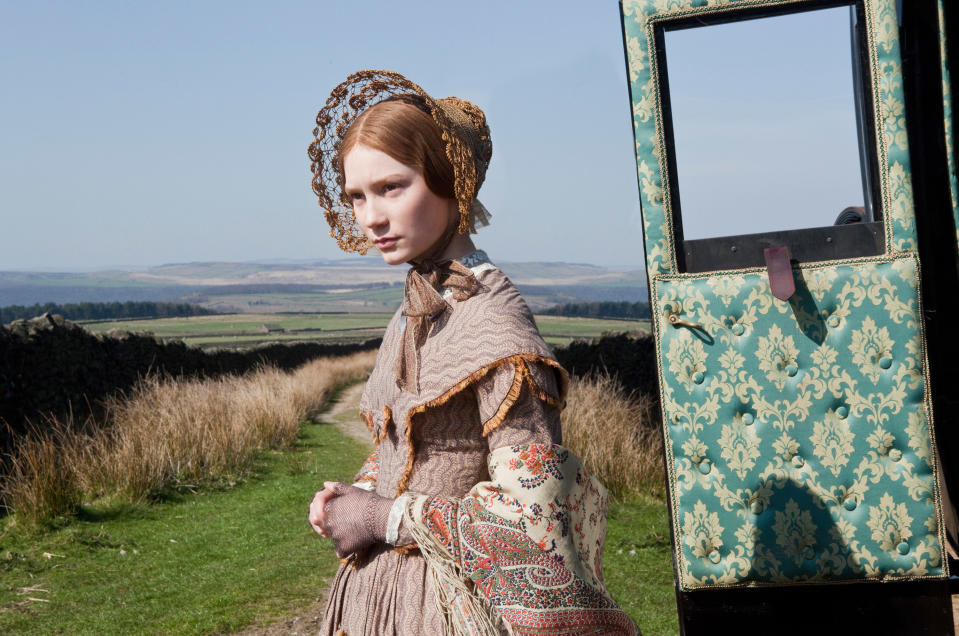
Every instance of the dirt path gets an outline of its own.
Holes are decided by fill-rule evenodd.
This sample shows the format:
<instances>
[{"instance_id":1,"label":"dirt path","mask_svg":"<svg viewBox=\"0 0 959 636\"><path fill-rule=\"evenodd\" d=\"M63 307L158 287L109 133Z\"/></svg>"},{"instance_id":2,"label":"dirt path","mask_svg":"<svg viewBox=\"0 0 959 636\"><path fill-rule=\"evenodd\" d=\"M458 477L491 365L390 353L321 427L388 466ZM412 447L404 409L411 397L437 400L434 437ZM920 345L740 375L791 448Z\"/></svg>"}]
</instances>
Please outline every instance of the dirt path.
<instances>
[{"instance_id":1,"label":"dirt path","mask_svg":"<svg viewBox=\"0 0 959 636\"><path fill-rule=\"evenodd\" d=\"M342 432L372 446L371 435L366 425L360 417L358 405L365 385L361 382L343 391L332 407L318 416L316 421L335 425Z\"/></svg>"},{"instance_id":2,"label":"dirt path","mask_svg":"<svg viewBox=\"0 0 959 636\"><path fill-rule=\"evenodd\" d=\"M343 433L372 446L371 435L359 415L358 405L365 383L360 383L342 392L336 402L326 411L317 417L316 421L334 425ZM320 594L303 613L292 618L281 619L268 625L251 627L239 632L234 632L235 636L270 636L316 634L319 630L326 602L327 589L322 589Z\"/></svg>"}]
</instances>

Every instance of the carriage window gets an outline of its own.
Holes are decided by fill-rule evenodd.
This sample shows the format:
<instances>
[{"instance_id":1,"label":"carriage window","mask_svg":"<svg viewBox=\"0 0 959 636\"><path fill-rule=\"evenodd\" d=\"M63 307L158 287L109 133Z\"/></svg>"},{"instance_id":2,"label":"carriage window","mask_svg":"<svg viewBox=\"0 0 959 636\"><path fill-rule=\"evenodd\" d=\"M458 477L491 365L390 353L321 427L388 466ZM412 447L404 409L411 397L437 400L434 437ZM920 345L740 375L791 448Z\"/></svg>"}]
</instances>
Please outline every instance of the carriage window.
<instances>
[{"instance_id":1,"label":"carriage window","mask_svg":"<svg viewBox=\"0 0 959 636\"><path fill-rule=\"evenodd\" d=\"M864 44L857 32L862 9L848 5L768 17L747 16L739 20L720 15L722 23L666 23L659 34L661 69L665 69L664 114L670 158L670 183L679 252L686 272L762 264L762 246L791 243L791 253L802 260L820 260L883 252L874 187L875 158L872 146L871 97L859 53ZM799 230L828 227L829 236ZM835 228L858 225L853 231Z\"/></svg>"}]
</instances>

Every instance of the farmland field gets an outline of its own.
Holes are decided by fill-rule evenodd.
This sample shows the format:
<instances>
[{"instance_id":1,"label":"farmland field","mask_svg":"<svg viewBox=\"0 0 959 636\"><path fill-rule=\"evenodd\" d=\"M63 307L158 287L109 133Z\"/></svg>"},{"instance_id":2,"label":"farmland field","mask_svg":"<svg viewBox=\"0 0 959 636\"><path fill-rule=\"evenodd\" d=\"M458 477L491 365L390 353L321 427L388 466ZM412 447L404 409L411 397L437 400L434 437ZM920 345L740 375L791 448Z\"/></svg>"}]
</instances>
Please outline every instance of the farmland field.
<instances>
[{"instance_id":1,"label":"farmland field","mask_svg":"<svg viewBox=\"0 0 959 636\"><path fill-rule=\"evenodd\" d=\"M549 344L564 346L575 340L597 338L608 332L629 332L648 331L650 327L650 320L629 320L555 316L549 315L536 315L536 322L544 338Z\"/></svg>"},{"instance_id":2,"label":"farmland field","mask_svg":"<svg viewBox=\"0 0 959 636\"><path fill-rule=\"evenodd\" d=\"M149 332L162 340L181 340L191 346L228 348L250 346L267 342L354 342L382 336L392 313L333 313L251 314L245 313L161 319L87 322L82 326L94 333L102 333L114 329L137 332ZM537 316L536 320L545 339L550 345L565 345L577 339L597 338L606 332L632 332L649 329L649 321L615 320L572 317Z\"/></svg>"}]
</instances>

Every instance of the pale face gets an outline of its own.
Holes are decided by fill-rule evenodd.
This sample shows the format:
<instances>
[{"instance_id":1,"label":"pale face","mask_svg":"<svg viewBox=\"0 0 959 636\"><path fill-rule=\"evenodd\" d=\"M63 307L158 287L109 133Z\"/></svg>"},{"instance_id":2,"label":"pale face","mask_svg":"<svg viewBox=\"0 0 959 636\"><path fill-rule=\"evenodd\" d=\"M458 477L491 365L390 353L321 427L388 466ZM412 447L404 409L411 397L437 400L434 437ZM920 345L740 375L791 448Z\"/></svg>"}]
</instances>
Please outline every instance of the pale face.
<instances>
[{"instance_id":1,"label":"pale face","mask_svg":"<svg viewBox=\"0 0 959 636\"><path fill-rule=\"evenodd\" d=\"M399 162L383 152L358 143L344 157L345 190L352 202L355 217L369 240L380 252L385 262L394 265L414 260L421 256L441 238L457 209L455 201L438 196L429 189L422 174L418 169Z\"/></svg>"}]
</instances>

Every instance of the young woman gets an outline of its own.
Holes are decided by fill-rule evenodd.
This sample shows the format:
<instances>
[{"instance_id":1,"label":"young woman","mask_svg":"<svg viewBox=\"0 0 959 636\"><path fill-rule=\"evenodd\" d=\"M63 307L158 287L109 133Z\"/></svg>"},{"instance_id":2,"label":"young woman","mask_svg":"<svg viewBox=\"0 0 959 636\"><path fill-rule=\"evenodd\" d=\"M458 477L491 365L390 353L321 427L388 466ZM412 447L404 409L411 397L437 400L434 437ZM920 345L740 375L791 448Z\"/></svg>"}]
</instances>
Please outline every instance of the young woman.
<instances>
[{"instance_id":1,"label":"young woman","mask_svg":"<svg viewBox=\"0 0 959 636\"><path fill-rule=\"evenodd\" d=\"M363 253L375 246L389 265L410 264L403 305L390 322L361 401L361 411L378 445L351 485L328 481L310 504L309 522L318 533L330 539L343 562L331 588L322 634L564 634L635 633L635 626L616 606L603 586L601 560L605 528L606 491L561 444L560 415L568 378L540 336L528 307L506 276L473 244L469 234L489 222L489 214L476 198L492 154L490 135L482 110L458 98L435 99L401 75L385 71L359 71L335 88L319 114L310 153L314 190L341 249Z\"/></svg>"}]
</instances>

